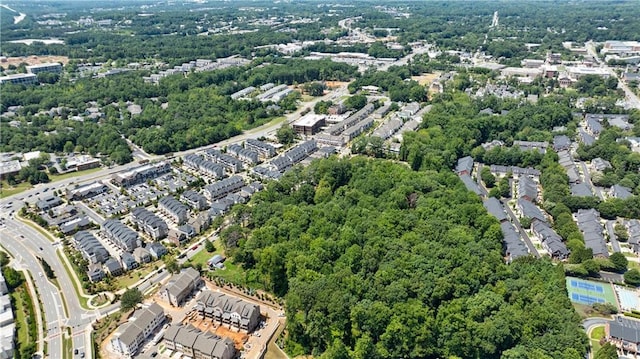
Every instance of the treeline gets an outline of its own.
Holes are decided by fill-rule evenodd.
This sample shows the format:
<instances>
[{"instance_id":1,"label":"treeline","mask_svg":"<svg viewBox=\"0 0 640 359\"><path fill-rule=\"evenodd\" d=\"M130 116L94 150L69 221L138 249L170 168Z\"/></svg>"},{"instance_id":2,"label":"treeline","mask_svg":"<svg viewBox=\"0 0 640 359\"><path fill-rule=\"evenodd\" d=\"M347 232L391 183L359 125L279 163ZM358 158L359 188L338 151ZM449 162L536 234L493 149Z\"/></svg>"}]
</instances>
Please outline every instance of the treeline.
<instances>
[{"instance_id":1,"label":"treeline","mask_svg":"<svg viewBox=\"0 0 640 359\"><path fill-rule=\"evenodd\" d=\"M271 103L256 101L232 100L228 95L248 86L259 86L269 82L291 85L314 81L347 80L357 75L357 67L329 61L309 61L298 59L265 58L254 61L250 66L206 72L191 73L187 76L171 76L162 80L159 85L144 83L140 71L99 79L79 79L75 82L63 81L53 85L36 87L8 86L0 101L3 111L10 106L23 106L16 119L22 123L17 127L9 126L8 121L0 123L3 135L0 139L1 151L22 151L36 149L48 152L87 152L93 155L100 154L119 164L131 161L131 152L123 136L142 146L145 151L158 154L179 151L214 143L238 134L246 129L258 126L275 117L296 109L298 94L294 93L281 101L278 108L270 108ZM97 120L76 121L71 118L84 112L91 100L103 108L104 117ZM51 116L47 114L34 116L37 112L60 106L68 107L59 115ZM132 116L126 108L129 100L143 107L142 114ZM266 65L260 66L264 61L269 61Z\"/></svg>"},{"instance_id":2,"label":"treeline","mask_svg":"<svg viewBox=\"0 0 640 359\"><path fill-rule=\"evenodd\" d=\"M630 144L625 138L624 131L616 127L609 127L605 120L603 121L606 128L592 146L579 145L577 153L579 158L585 161L590 161L596 158L601 158L607 161L611 164L612 168L607 168L600 174L594 174L592 180L597 186L608 187L617 184L630 188L635 193L640 195L640 173L637 172L640 167L640 153L634 152L630 149ZM636 136L640 133L640 121L635 117L636 126L633 131Z\"/></svg>"},{"instance_id":3,"label":"treeline","mask_svg":"<svg viewBox=\"0 0 640 359\"><path fill-rule=\"evenodd\" d=\"M489 102L485 100L472 100L465 94L454 92L436 96L431 110L424 118L419 131L404 134L403 141L400 152L400 159L407 162L415 169L428 169L437 170L442 166L453 168L458 158L471 155L478 161L482 160L489 164L526 166L538 164L541 160L540 155L507 148L485 151L480 144L493 140L502 140L506 147L511 147L514 140L547 141L552 138L550 131L553 127L565 125L572 120L571 110L566 100L558 97L541 98L536 104L525 102L495 102L497 108L509 110L508 114L497 116L487 116L479 113Z\"/></svg>"},{"instance_id":4,"label":"treeline","mask_svg":"<svg viewBox=\"0 0 640 359\"><path fill-rule=\"evenodd\" d=\"M406 67L391 66L387 71L379 71L372 69L367 70L364 74L348 85L349 90L352 94L364 86L377 86L382 90L388 92L391 101L398 102L406 102L415 101L422 102L427 100L427 91L425 87L421 85L416 81L410 79L412 72Z\"/></svg>"},{"instance_id":5,"label":"treeline","mask_svg":"<svg viewBox=\"0 0 640 359\"><path fill-rule=\"evenodd\" d=\"M331 159L314 162L307 168L293 170L255 196L251 205L236 208L234 217L247 227L236 227L235 235L225 234L223 244L229 254L247 270L246 276L259 282L266 289L286 298L287 329L286 350L292 355L310 354L322 358L522 358L535 353L536 357L583 358L587 340L580 329L579 320L566 296L563 271L548 261L523 258L508 266L502 262L500 224L487 214L477 196L468 192L451 171L417 173L402 165L386 161L355 158L350 160Z\"/></svg>"}]
</instances>

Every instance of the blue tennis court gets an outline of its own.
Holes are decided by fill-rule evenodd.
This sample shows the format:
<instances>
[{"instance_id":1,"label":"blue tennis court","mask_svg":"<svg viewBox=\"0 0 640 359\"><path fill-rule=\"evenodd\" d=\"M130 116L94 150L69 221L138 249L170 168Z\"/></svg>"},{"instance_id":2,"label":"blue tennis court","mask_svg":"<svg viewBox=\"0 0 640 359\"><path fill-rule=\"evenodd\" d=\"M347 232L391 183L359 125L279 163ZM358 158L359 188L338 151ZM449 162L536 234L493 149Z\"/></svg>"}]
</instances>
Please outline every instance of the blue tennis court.
<instances>
[{"instance_id":1,"label":"blue tennis court","mask_svg":"<svg viewBox=\"0 0 640 359\"><path fill-rule=\"evenodd\" d=\"M572 300L572 301L583 304L590 305L594 304L595 303L604 303L605 301L604 299L600 298L593 297L591 296L574 293L571 294Z\"/></svg>"},{"instance_id":2,"label":"blue tennis court","mask_svg":"<svg viewBox=\"0 0 640 359\"><path fill-rule=\"evenodd\" d=\"M573 277L566 277L566 287L569 298L572 302L582 305L592 305L596 303L609 303L619 309L619 305L616 299L616 295L611 284L600 282L591 281Z\"/></svg>"},{"instance_id":3,"label":"blue tennis court","mask_svg":"<svg viewBox=\"0 0 640 359\"><path fill-rule=\"evenodd\" d=\"M582 281L572 280L571 279L570 284L573 288L577 288L582 289L589 291L593 291L599 293L604 293L604 290L602 286Z\"/></svg>"}]
</instances>

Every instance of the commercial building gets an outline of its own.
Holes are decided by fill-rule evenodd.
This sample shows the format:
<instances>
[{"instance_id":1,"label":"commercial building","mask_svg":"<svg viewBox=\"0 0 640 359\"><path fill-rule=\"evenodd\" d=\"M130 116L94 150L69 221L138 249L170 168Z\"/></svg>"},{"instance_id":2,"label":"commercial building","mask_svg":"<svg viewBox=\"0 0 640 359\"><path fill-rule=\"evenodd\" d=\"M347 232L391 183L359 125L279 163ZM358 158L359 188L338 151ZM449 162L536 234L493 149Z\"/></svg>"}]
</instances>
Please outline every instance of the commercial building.
<instances>
[{"instance_id":1,"label":"commercial building","mask_svg":"<svg viewBox=\"0 0 640 359\"><path fill-rule=\"evenodd\" d=\"M569 76L575 79L579 79L584 76L589 75L593 75L598 76L603 78L607 78L612 75L606 70L602 68L596 67L574 66L576 67L566 67L566 70Z\"/></svg>"},{"instance_id":2,"label":"commercial building","mask_svg":"<svg viewBox=\"0 0 640 359\"><path fill-rule=\"evenodd\" d=\"M164 312L160 305L154 303L146 308L136 310L127 323L122 324L116 331L113 336L110 343L115 352L131 357L137 354L145 340L163 324L166 318Z\"/></svg>"},{"instance_id":3,"label":"commercial building","mask_svg":"<svg viewBox=\"0 0 640 359\"><path fill-rule=\"evenodd\" d=\"M167 162L157 162L159 163L149 164L121 173L119 173L113 176L112 181L115 184L123 187L127 187L147 181L147 180L155 178L171 171L171 165Z\"/></svg>"},{"instance_id":4,"label":"commercial building","mask_svg":"<svg viewBox=\"0 0 640 359\"><path fill-rule=\"evenodd\" d=\"M640 353L640 321L619 316L612 321L608 321L605 327L605 339L609 342L614 345L625 354L634 355Z\"/></svg>"},{"instance_id":5,"label":"commercial building","mask_svg":"<svg viewBox=\"0 0 640 359\"><path fill-rule=\"evenodd\" d=\"M53 73L60 73L62 70L62 64L58 63L43 63L41 64L32 65L26 66L26 68L27 72L31 74L46 73L44 72Z\"/></svg>"},{"instance_id":6,"label":"commercial building","mask_svg":"<svg viewBox=\"0 0 640 359\"><path fill-rule=\"evenodd\" d=\"M108 191L108 187L101 182L95 182L83 185L74 188L68 188L66 192L67 198L73 200L80 200L93 197L99 194L104 193Z\"/></svg>"},{"instance_id":7,"label":"commercial building","mask_svg":"<svg viewBox=\"0 0 640 359\"><path fill-rule=\"evenodd\" d=\"M68 170L72 170L81 171L85 170L99 167L101 163L100 159L97 159L87 155L81 155L79 156L72 156L67 159L66 167Z\"/></svg>"},{"instance_id":8,"label":"commercial building","mask_svg":"<svg viewBox=\"0 0 640 359\"><path fill-rule=\"evenodd\" d=\"M173 276L173 278L162 288L158 294L161 300L175 307L181 306L186 298L196 289L202 284L202 280L198 271L191 267L182 270L179 274Z\"/></svg>"},{"instance_id":9,"label":"commercial building","mask_svg":"<svg viewBox=\"0 0 640 359\"><path fill-rule=\"evenodd\" d=\"M165 332L163 336L163 342L170 351L183 353L185 356L196 359L230 359L235 358L237 353L232 340L220 337L210 333L203 332L190 325L186 326L178 325L171 325Z\"/></svg>"},{"instance_id":10,"label":"commercial building","mask_svg":"<svg viewBox=\"0 0 640 359\"><path fill-rule=\"evenodd\" d=\"M0 76L0 85L4 84L27 85L35 84L38 82L36 74L11 74L13 75Z\"/></svg>"},{"instance_id":11,"label":"commercial building","mask_svg":"<svg viewBox=\"0 0 640 359\"><path fill-rule=\"evenodd\" d=\"M203 291L197 299L197 303L195 309L203 319L208 318L213 319L217 322L224 325L248 332L253 331L260 321L260 306L222 293L207 291Z\"/></svg>"},{"instance_id":12,"label":"commercial building","mask_svg":"<svg viewBox=\"0 0 640 359\"><path fill-rule=\"evenodd\" d=\"M295 132L301 135L311 136L317 133L326 123L325 121L326 117L325 115L315 114L310 113L302 117L293 123L293 128Z\"/></svg>"},{"instance_id":13,"label":"commercial building","mask_svg":"<svg viewBox=\"0 0 640 359\"><path fill-rule=\"evenodd\" d=\"M0 162L0 179L3 179L9 176L18 174L22 167L19 161L17 160L14 160L10 161Z\"/></svg>"}]
</instances>

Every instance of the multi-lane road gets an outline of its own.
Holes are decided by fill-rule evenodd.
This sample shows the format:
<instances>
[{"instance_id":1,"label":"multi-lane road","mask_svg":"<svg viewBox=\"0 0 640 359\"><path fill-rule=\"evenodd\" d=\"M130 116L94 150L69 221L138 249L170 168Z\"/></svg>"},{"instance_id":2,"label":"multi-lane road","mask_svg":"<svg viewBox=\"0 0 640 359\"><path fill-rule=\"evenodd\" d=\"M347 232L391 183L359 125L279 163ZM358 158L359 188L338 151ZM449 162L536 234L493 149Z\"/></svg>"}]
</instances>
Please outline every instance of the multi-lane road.
<instances>
[{"instance_id":1,"label":"multi-lane road","mask_svg":"<svg viewBox=\"0 0 640 359\"><path fill-rule=\"evenodd\" d=\"M63 249L36 230L16 219L15 216L25 203L34 204L38 199L48 197L55 190L63 191L77 184L108 178L115 173L131 169L140 165L134 162L58 181L54 183L36 185L34 188L0 200L0 216L3 220L0 230L0 243L16 260L20 267L29 271L32 276L43 306L46 329L43 340L47 343L48 356L53 359L69 357L63 350L63 340L69 328L72 339L73 351L77 350L79 355L84 352L86 358L91 358L91 323L97 318L119 309L119 304L114 304L99 310L87 310L82 307L73 285L77 278L68 274L57 252ZM256 128L234 137L212 145L173 154L177 157L197 152L215 146L225 146L229 144L241 142L249 138L257 138L274 134L283 122L276 121ZM291 123L300 117L303 110L313 107L318 101L339 99L348 92L345 85L302 105L298 110L286 116L285 123ZM38 258L44 259L52 268L56 276L59 288L46 278ZM164 271L150 276L143 282L139 286L144 289L165 279L168 274ZM132 147L138 159L163 159L164 156L149 155L137 146ZM91 217L99 223L101 218ZM89 215L94 213L88 210Z\"/></svg>"},{"instance_id":2,"label":"multi-lane road","mask_svg":"<svg viewBox=\"0 0 640 359\"><path fill-rule=\"evenodd\" d=\"M94 314L83 309L77 296L70 278L56 254L59 245L55 245L36 230L17 220L12 216L8 216L0 229L0 235L2 239L2 245L15 259L20 266L31 272L43 307L46 330L44 339L48 344L49 358L65 358L63 351L62 340L66 333L65 328L70 328L73 339L73 347L81 352L90 351L91 345L86 339L88 333L85 333L94 318ZM59 288L47 279L38 258L44 259L53 269Z\"/></svg>"}]
</instances>

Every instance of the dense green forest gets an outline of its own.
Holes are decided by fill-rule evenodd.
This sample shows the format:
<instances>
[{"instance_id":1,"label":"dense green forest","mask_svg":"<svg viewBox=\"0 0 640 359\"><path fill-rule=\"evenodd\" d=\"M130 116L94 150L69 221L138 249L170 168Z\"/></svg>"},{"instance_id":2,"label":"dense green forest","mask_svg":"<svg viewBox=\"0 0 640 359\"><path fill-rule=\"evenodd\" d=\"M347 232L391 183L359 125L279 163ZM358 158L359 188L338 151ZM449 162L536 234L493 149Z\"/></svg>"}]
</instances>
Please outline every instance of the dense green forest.
<instances>
[{"instance_id":1,"label":"dense green forest","mask_svg":"<svg viewBox=\"0 0 640 359\"><path fill-rule=\"evenodd\" d=\"M270 109L271 102L232 100L228 95L248 86L259 86L269 82L292 85L314 81L337 80L349 80L357 75L357 67L329 61L309 61L297 59L261 58L255 60L250 66L190 74L186 77L178 75L167 77L158 85L144 83L141 72L133 72L111 77L95 79L84 78L73 81L65 80L52 85L34 87L7 86L0 101L0 106L3 110L10 106L23 106L17 118L4 119L0 126L3 135L0 139L0 151L24 151L34 149L50 152L88 152L94 155L100 153L120 164L131 161L130 150L121 135L141 146L148 152L158 154L179 151L214 143L238 134L246 129L258 126L286 112L295 110L298 106L296 93L281 101L279 109ZM104 117L98 121L76 121L69 117L84 112L91 100L103 107ZM39 111L59 106L68 107L60 116L36 115ZM143 107L140 115L132 116L126 109L129 100ZM20 127L8 126L10 120L21 121Z\"/></svg>"},{"instance_id":2,"label":"dense green forest","mask_svg":"<svg viewBox=\"0 0 640 359\"><path fill-rule=\"evenodd\" d=\"M349 160L333 158L312 163L309 167L295 169L254 197L251 204L234 209L237 216L247 227L233 227L223 235L225 248L247 271L247 277L254 278L267 289L286 298L287 328L287 350L294 355L309 353L324 358L583 358L587 342L566 293L562 269L545 260L521 259L510 265L504 264L501 251L501 232L498 222L486 213L479 198L466 190L452 172L427 170L416 172L404 164L358 157Z\"/></svg>"}]
</instances>

